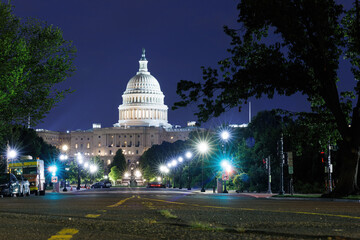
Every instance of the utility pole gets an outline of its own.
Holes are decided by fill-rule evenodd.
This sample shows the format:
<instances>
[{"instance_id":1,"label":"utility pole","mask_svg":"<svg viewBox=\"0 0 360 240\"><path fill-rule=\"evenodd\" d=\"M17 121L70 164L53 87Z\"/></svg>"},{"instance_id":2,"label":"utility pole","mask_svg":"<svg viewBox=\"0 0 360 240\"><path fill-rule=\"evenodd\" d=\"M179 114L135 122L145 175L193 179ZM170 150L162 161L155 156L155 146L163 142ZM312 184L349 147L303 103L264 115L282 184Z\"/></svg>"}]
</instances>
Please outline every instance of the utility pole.
<instances>
[{"instance_id":1,"label":"utility pole","mask_svg":"<svg viewBox=\"0 0 360 240\"><path fill-rule=\"evenodd\" d=\"M283 180L284 176L283 174L284 160L283 143L283 133L281 133L280 146L280 159L281 157L280 162L281 160L280 165L281 171L280 184L280 188L279 195L284 195L285 191L284 193L284 178Z\"/></svg>"}]
</instances>

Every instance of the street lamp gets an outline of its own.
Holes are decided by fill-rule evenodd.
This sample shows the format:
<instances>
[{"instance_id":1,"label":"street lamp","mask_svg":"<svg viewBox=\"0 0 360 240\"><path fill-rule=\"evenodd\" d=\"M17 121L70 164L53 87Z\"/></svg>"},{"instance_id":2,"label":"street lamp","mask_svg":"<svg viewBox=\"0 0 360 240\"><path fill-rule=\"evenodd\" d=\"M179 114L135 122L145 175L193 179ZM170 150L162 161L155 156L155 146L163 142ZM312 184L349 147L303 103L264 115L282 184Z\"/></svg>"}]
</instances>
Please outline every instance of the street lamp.
<instances>
[{"instance_id":1,"label":"street lamp","mask_svg":"<svg viewBox=\"0 0 360 240\"><path fill-rule=\"evenodd\" d=\"M190 171L190 159L191 159L193 154L189 151L187 152L186 152L185 156L188 160L188 185L187 189L190 190L191 190L191 179L190 174L191 176Z\"/></svg>"},{"instance_id":2,"label":"street lamp","mask_svg":"<svg viewBox=\"0 0 360 240\"><path fill-rule=\"evenodd\" d=\"M174 168L173 175L173 188L175 188L175 173L176 167L178 163L179 162L175 159L174 158L171 162L171 166Z\"/></svg>"},{"instance_id":3,"label":"street lamp","mask_svg":"<svg viewBox=\"0 0 360 240\"><path fill-rule=\"evenodd\" d=\"M227 175L228 177L230 173L232 169L232 168L231 164L227 161L229 160L222 160L221 165L221 166L223 170ZM228 193L227 189L226 188L226 181L225 179L224 189L223 193Z\"/></svg>"},{"instance_id":4,"label":"street lamp","mask_svg":"<svg viewBox=\"0 0 360 240\"><path fill-rule=\"evenodd\" d=\"M18 155L16 150L9 148L8 147L7 154L7 158L6 165L7 169L5 170L9 170L8 165L8 160L12 161L13 160L18 156L16 155Z\"/></svg>"},{"instance_id":5,"label":"street lamp","mask_svg":"<svg viewBox=\"0 0 360 240\"><path fill-rule=\"evenodd\" d=\"M226 153L226 145L231 136L229 131L227 130L222 130L220 134L220 136L223 142L223 154L225 157ZM225 167L225 171L226 173L226 168L231 168L231 167L228 162L223 160L222 164L225 164L225 166L222 166L224 170ZM226 179L224 182L224 189L223 193L228 193L228 191L226 189Z\"/></svg>"},{"instance_id":6,"label":"street lamp","mask_svg":"<svg viewBox=\"0 0 360 240\"><path fill-rule=\"evenodd\" d=\"M203 141L199 143L197 147L199 152L202 154L204 154L209 150L209 146L207 142ZM203 163L204 159L203 158L205 157L202 157L202 185L201 192L205 192L204 184L203 171Z\"/></svg>"},{"instance_id":7,"label":"street lamp","mask_svg":"<svg viewBox=\"0 0 360 240\"><path fill-rule=\"evenodd\" d=\"M179 185L179 189L182 189L182 167L180 167L180 172ZM183 162L183 157L178 157L178 162L181 163Z\"/></svg>"},{"instance_id":8,"label":"street lamp","mask_svg":"<svg viewBox=\"0 0 360 240\"><path fill-rule=\"evenodd\" d=\"M83 162L83 155L82 157L81 153L77 153L77 159L78 175L78 181L77 190L80 190L80 180L81 182L80 175L80 164L84 163Z\"/></svg>"},{"instance_id":9,"label":"street lamp","mask_svg":"<svg viewBox=\"0 0 360 240\"><path fill-rule=\"evenodd\" d=\"M167 166L163 165L161 165L160 168L159 167L161 174L162 172L163 178L168 172L169 174L169 168ZM167 185L166 181L166 177L165 180L165 185Z\"/></svg>"}]
</instances>

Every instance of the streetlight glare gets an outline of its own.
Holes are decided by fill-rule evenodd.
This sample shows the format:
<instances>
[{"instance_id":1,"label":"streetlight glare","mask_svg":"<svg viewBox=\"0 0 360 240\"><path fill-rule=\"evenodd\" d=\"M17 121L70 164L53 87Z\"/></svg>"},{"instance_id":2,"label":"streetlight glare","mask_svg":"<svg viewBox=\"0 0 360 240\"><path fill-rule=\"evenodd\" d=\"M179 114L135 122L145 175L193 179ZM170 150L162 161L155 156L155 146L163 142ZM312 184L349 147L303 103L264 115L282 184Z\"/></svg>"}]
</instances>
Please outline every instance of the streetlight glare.
<instances>
[{"instance_id":1,"label":"streetlight glare","mask_svg":"<svg viewBox=\"0 0 360 240\"><path fill-rule=\"evenodd\" d=\"M67 145L63 145L62 148L63 151L67 151L68 150L68 146Z\"/></svg>"},{"instance_id":2,"label":"streetlight glare","mask_svg":"<svg viewBox=\"0 0 360 240\"><path fill-rule=\"evenodd\" d=\"M174 159L173 161L172 159L171 165L174 167L176 167L178 162Z\"/></svg>"},{"instance_id":3,"label":"streetlight glare","mask_svg":"<svg viewBox=\"0 0 360 240\"><path fill-rule=\"evenodd\" d=\"M7 153L7 157L10 159L12 159L16 158L17 154L17 152L13 149L9 149Z\"/></svg>"},{"instance_id":4,"label":"streetlight glare","mask_svg":"<svg viewBox=\"0 0 360 240\"><path fill-rule=\"evenodd\" d=\"M189 150L188 153L187 151L185 155L187 159L190 159L192 156L192 154Z\"/></svg>"},{"instance_id":5,"label":"streetlight glare","mask_svg":"<svg viewBox=\"0 0 360 240\"><path fill-rule=\"evenodd\" d=\"M200 153L204 154L205 153L209 150L209 146L207 142L200 142L198 145L198 149Z\"/></svg>"},{"instance_id":6,"label":"streetlight glare","mask_svg":"<svg viewBox=\"0 0 360 240\"><path fill-rule=\"evenodd\" d=\"M181 157L179 157L178 160L178 162L181 162L179 163L183 162L183 158Z\"/></svg>"},{"instance_id":7,"label":"streetlight glare","mask_svg":"<svg viewBox=\"0 0 360 240\"><path fill-rule=\"evenodd\" d=\"M98 169L97 165L92 164L91 166L90 164L90 173L95 173Z\"/></svg>"},{"instance_id":8,"label":"streetlight glare","mask_svg":"<svg viewBox=\"0 0 360 240\"><path fill-rule=\"evenodd\" d=\"M230 138L230 134L229 131L225 130L221 132L221 138L225 141L226 141Z\"/></svg>"},{"instance_id":9,"label":"streetlight glare","mask_svg":"<svg viewBox=\"0 0 360 240\"><path fill-rule=\"evenodd\" d=\"M220 164L221 166L224 170L225 171L229 173L232 171L232 167L228 160L222 160L221 164Z\"/></svg>"},{"instance_id":10,"label":"streetlight glare","mask_svg":"<svg viewBox=\"0 0 360 240\"><path fill-rule=\"evenodd\" d=\"M63 161L68 159L68 156L64 154L61 154L60 156L60 160Z\"/></svg>"},{"instance_id":11,"label":"streetlight glare","mask_svg":"<svg viewBox=\"0 0 360 240\"><path fill-rule=\"evenodd\" d=\"M142 175L140 171L138 170L135 171L135 176L137 177L141 177Z\"/></svg>"}]
</instances>

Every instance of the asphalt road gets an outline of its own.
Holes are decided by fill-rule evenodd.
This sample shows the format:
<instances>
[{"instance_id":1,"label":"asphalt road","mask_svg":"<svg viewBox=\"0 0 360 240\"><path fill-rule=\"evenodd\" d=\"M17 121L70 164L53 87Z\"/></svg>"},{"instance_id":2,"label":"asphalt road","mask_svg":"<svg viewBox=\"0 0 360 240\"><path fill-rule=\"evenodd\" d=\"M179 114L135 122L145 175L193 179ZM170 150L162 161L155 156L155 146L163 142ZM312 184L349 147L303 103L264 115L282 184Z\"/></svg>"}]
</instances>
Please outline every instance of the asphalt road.
<instances>
[{"instance_id":1,"label":"asphalt road","mask_svg":"<svg viewBox=\"0 0 360 240\"><path fill-rule=\"evenodd\" d=\"M173 239L360 239L360 202L345 202L302 200L286 200L259 198L242 194L231 195L219 194L202 194L198 192L187 193L187 191L139 188L135 189L121 188L90 190L68 193L48 193L44 196L16 197L12 198L8 197L0 199L0 239Z\"/></svg>"}]
</instances>

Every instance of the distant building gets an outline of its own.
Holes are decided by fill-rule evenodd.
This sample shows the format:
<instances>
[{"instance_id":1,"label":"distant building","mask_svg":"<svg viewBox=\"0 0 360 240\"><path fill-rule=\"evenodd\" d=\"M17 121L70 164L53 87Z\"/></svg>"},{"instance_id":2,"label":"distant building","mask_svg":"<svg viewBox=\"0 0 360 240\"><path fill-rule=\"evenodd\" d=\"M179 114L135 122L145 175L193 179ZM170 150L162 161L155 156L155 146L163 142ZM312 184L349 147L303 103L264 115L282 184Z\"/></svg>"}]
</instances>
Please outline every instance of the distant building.
<instances>
[{"instance_id":1,"label":"distant building","mask_svg":"<svg viewBox=\"0 0 360 240\"><path fill-rule=\"evenodd\" d=\"M129 80L125 91L122 96L123 102L118 108L119 112L119 120L113 127L105 128L101 128L101 124L95 122L92 129L67 132L58 132L40 129L37 130L38 135L42 137L47 143L54 145L60 148L64 145L69 146L68 155L73 156L78 153L88 156L99 156L104 163L105 169L110 165L117 150L122 149L128 164L128 177L123 177L123 183L129 183L134 180L137 184L142 184L143 179L139 176L134 175L137 169L139 157L148 149L152 146L164 142L174 142L178 140L184 140L188 139L189 133L194 130L194 126L183 128L178 126L174 127L168 123L168 108L164 103L164 95L160 88L159 82L148 72L147 65L148 62L145 57L145 50L143 50L142 56L139 62L140 67L136 75Z\"/></svg>"}]
</instances>

